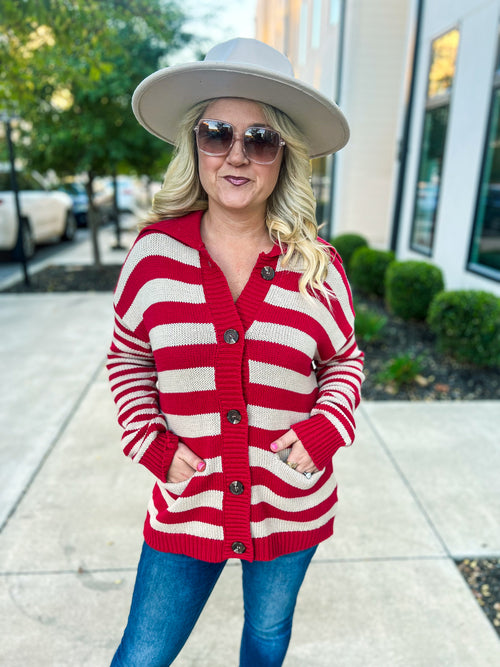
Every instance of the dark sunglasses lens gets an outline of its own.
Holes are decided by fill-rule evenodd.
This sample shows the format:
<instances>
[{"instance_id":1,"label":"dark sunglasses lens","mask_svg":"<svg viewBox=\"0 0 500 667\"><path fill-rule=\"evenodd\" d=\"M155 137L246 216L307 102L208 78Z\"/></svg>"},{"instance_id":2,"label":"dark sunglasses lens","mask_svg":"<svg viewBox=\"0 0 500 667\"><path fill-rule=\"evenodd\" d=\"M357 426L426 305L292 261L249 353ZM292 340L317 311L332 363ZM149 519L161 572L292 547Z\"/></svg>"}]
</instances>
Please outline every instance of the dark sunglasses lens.
<instances>
[{"instance_id":1,"label":"dark sunglasses lens","mask_svg":"<svg viewBox=\"0 0 500 667\"><path fill-rule=\"evenodd\" d=\"M280 148L280 136L278 132L267 128L255 127L250 127L245 131L244 141L246 152L249 159L259 162L263 164L274 162Z\"/></svg>"},{"instance_id":2,"label":"dark sunglasses lens","mask_svg":"<svg viewBox=\"0 0 500 667\"><path fill-rule=\"evenodd\" d=\"M197 132L198 144L200 150L212 155L223 155L227 153L231 145L233 136L233 130L232 125L218 121L204 120L199 123Z\"/></svg>"}]
</instances>

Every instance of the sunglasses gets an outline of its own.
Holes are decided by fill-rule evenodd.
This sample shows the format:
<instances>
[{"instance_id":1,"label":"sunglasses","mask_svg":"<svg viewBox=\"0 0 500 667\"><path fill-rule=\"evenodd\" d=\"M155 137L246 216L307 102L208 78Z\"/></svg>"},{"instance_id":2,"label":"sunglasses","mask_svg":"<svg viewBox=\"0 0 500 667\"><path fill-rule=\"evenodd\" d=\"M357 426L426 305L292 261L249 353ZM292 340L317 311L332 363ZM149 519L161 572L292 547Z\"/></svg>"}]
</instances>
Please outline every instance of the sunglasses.
<instances>
[{"instance_id":1,"label":"sunglasses","mask_svg":"<svg viewBox=\"0 0 500 667\"><path fill-rule=\"evenodd\" d=\"M275 161L282 146L285 146L285 142L281 137L280 133L272 129L259 126L251 126L246 129L241 137L243 144L243 152L247 159L258 164L270 164ZM210 156L224 156L228 154L237 139L234 128L230 123L212 119L201 119L194 129L198 148L203 153Z\"/></svg>"}]
</instances>

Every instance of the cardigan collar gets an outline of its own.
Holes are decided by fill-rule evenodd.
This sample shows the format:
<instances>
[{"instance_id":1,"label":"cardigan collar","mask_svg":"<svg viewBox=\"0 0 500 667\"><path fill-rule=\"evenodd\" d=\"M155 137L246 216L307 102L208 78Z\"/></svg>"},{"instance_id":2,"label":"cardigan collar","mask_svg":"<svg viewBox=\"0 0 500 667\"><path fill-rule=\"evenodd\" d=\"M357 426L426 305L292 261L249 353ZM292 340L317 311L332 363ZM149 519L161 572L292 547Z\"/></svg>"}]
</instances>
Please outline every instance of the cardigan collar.
<instances>
[{"instance_id":1,"label":"cardigan collar","mask_svg":"<svg viewBox=\"0 0 500 667\"><path fill-rule=\"evenodd\" d=\"M201 219L204 211L196 211L178 218L164 220L147 226L143 232L162 232L182 243L190 247L199 251L206 248L201 237ZM287 248L282 249L276 240L273 247L268 253L261 253L268 257L273 257L281 255Z\"/></svg>"}]
</instances>

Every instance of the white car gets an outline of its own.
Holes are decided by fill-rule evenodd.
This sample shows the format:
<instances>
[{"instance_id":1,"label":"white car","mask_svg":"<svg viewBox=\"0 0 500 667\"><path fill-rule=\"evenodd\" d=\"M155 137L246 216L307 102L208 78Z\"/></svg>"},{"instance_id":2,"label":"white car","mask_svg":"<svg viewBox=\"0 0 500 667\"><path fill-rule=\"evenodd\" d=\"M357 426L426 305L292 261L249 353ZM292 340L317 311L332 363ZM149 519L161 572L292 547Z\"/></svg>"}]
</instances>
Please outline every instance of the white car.
<instances>
[{"instance_id":1,"label":"white car","mask_svg":"<svg viewBox=\"0 0 500 667\"><path fill-rule=\"evenodd\" d=\"M11 187L11 175L9 166L0 165L0 250L11 252L15 259L20 259L22 247L27 260L34 255L36 244L53 240L72 240L76 232L76 220L72 210L73 204L71 197L64 192L47 190L41 179L34 174L23 172L16 172L22 223L20 230L17 215L14 194Z\"/></svg>"}]
</instances>

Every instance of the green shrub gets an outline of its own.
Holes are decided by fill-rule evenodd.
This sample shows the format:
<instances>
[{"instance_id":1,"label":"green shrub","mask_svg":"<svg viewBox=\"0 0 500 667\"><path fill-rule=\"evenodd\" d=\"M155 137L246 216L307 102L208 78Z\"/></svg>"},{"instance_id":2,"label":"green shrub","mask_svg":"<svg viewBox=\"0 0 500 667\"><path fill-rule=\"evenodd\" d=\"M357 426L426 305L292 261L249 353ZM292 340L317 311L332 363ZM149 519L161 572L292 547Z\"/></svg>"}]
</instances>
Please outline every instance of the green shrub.
<instances>
[{"instance_id":1,"label":"green shrub","mask_svg":"<svg viewBox=\"0 0 500 667\"><path fill-rule=\"evenodd\" d=\"M337 251L342 259L344 265L344 269L348 274L350 263L352 256L356 249L368 246L368 242L363 236L352 233L346 233L337 236L331 239L330 242Z\"/></svg>"},{"instance_id":2,"label":"green shrub","mask_svg":"<svg viewBox=\"0 0 500 667\"><path fill-rule=\"evenodd\" d=\"M388 266L394 259L394 253L391 251L386 251L378 250L366 247L361 247L356 250L351 259L349 270L349 278L353 287L367 294L372 294L383 297L385 289L385 274Z\"/></svg>"},{"instance_id":3,"label":"green shrub","mask_svg":"<svg viewBox=\"0 0 500 667\"><path fill-rule=\"evenodd\" d=\"M444 289L444 284L442 272L438 267L423 261L395 261L388 267L385 280L385 296L388 307L395 314L405 320L415 319L420 320L425 320L432 300L436 295Z\"/></svg>"},{"instance_id":4,"label":"green shrub","mask_svg":"<svg viewBox=\"0 0 500 667\"><path fill-rule=\"evenodd\" d=\"M423 356L414 357L409 352L398 356L391 360L386 368L377 374L376 379L378 382L391 384L398 388L404 385L408 385L413 383L422 370Z\"/></svg>"},{"instance_id":5,"label":"green shrub","mask_svg":"<svg viewBox=\"0 0 500 667\"><path fill-rule=\"evenodd\" d=\"M356 312L355 323L355 331L357 339L366 342L374 341L380 339L382 336L383 330L388 320L387 316L380 314L363 305L355 307Z\"/></svg>"},{"instance_id":6,"label":"green shrub","mask_svg":"<svg viewBox=\"0 0 500 667\"><path fill-rule=\"evenodd\" d=\"M490 366L495 367L500 367L500 298L484 291L459 290L439 293L431 303L427 320L430 328L436 334L438 345L441 351L449 354L462 362L467 362L482 367Z\"/></svg>"}]
</instances>

